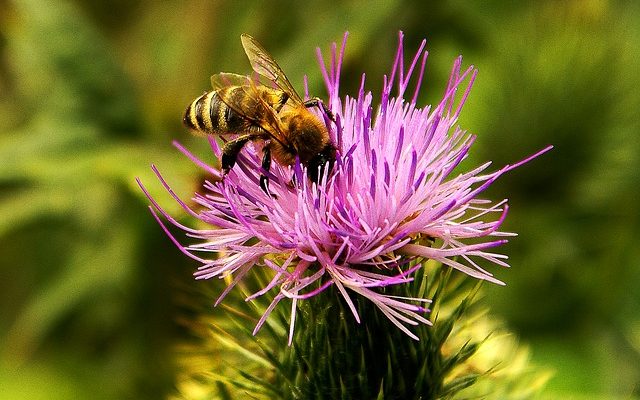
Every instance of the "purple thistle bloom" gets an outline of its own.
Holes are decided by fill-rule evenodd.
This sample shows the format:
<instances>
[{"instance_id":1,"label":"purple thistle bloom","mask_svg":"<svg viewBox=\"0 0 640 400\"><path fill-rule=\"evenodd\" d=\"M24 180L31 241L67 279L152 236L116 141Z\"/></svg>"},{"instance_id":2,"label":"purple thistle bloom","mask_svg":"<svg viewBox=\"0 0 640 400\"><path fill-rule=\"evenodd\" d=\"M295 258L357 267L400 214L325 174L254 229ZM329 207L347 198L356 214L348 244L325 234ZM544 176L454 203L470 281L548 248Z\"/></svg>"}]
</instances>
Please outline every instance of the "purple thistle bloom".
<instances>
[{"instance_id":1,"label":"purple thistle bloom","mask_svg":"<svg viewBox=\"0 0 640 400\"><path fill-rule=\"evenodd\" d=\"M506 256L488 250L506 242L506 237L515 235L498 230L507 213L507 200L494 202L476 197L500 176L549 150L551 146L517 163L487 173L490 161L470 171L453 176L452 172L467 155L475 137L455 125L477 73L473 66L461 71L462 57L456 58L442 101L435 107L419 108L416 103L424 72L427 55L424 40L406 71L404 67L403 40L401 35L390 78L385 77L380 105L374 113L371 92L365 92L363 75L357 98L339 98L340 71L346 42L346 33L339 54L333 44L330 65L327 70L319 48L317 52L329 96L328 104L336 118L336 123L325 120L338 151L336 163L330 175L325 174L317 185L308 181L305 167L297 163L294 167L272 166L270 173L270 190L274 197L264 194L259 185L261 153L251 144L242 152L237 164L222 181L205 182L203 194L197 193L194 199L203 209L196 213L174 193L156 168L152 167L163 185L187 212L212 228L204 230L183 226L164 211L142 186L152 204L151 211L173 242L187 255L202 264L195 274L197 279L233 277L232 281L216 301L216 305L252 268L271 268L274 276L267 286L246 299L251 300L272 290L278 292L255 328L255 335L278 302L285 298L292 299L289 344L292 339L297 302L319 294L334 284L359 323L360 318L350 293L355 293L371 300L390 321L412 338L418 339L407 326L430 323L424 316L429 299L396 297L382 293L380 288L410 282L415 271L423 266L423 259L433 259L476 278L502 284L480 265L479 261L507 267ZM196 244L182 245L170 232L160 216L198 240ZM200 160L176 142L178 149L218 180L222 173ZM409 81L419 63L416 85L409 102L405 100ZM209 142L216 156L221 157L221 149L211 136ZM460 100L454 101L458 88L465 90ZM390 97L393 86L397 91L396 97ZM197 254L213 254L208 258Z\"/></svg>"}]
</instances>

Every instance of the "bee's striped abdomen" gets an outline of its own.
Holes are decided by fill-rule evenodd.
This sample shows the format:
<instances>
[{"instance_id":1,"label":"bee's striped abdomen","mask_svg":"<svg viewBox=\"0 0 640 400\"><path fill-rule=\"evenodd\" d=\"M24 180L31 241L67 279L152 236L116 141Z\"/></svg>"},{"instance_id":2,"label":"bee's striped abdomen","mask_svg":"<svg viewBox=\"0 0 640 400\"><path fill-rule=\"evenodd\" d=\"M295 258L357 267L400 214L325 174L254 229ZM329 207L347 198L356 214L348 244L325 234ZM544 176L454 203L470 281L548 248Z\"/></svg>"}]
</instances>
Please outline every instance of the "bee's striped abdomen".
<instances>
[{"instance_id":1,"label":"bee's striped abdomen","mask_svg":"<svg viewBox=\"0 0 640 400\"><path fill-rule=\"evenodd\" d=\"M239 86L232 86L214 91L208 92L194 100L187 108L182 122L190 129L194 131L209 134L240 133L252 127L247 117L239 114L226 104L222 99L223 98L243 109L247 107L245 103L249 100L244 89Z\"/></svg>"},{"instance_id":2,"label":"bee's striped abdomen","mask_svg":"<svg viewBox=\"0 0 640 400\"><path fill-rule=\"evenodd\" d=\"M217 102L221 105L217 111L217 118L220 129L224 129L225 131L238 133L247 131L251 126L249 113L252 108L248 106L250 98L241 86L232 86L220 90L220 97ZM240 114L235 110L245 110L248 112ZM233 104L235 108L230 107L226 104ZM221 101L223 97L226 101ZM213 109L212 114L213 117Z\"/></svg>"},{"instance_id":3,"label":"bee's striped abdomen","mask_svg":"<svg viewBox=\"0 0 640 400\"><path fill-rule=\"evenodd\" d=\"M220 109L221 101L219 100L217 91L212 91L204 94L196 99L188 106L183 119L183 123L190 129L198 132L207 133L219 133L220 129L218 115L221 111Z\"/></svg>"}]
</instances>

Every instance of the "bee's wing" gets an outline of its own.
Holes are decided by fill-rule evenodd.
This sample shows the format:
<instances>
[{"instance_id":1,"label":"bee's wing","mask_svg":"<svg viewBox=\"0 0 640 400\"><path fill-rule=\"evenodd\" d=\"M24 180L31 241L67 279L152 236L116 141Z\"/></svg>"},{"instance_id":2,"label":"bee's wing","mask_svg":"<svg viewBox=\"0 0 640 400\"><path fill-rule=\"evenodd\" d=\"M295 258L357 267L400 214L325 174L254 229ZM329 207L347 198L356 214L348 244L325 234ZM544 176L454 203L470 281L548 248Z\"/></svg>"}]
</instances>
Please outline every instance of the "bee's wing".
<instances>
[{"instance_id":1,"label":"bee's wing","mask_svg":"<svg viewBox=\"0 0 640 400\"><path fill-rule=\"evenodd\" d=\"M247 76L230 73L219 73L211 76L211 83L214 90L216 90L231 86L246 86L251 85L251 78Z\"/></svg>"},{"instance_id":2,"label":"bee's wing","mask_svg":"<svg viewBox=\"0 0 640 400\"><path fill-rule=\"evenodd\" d=\"M223 96L219 96L220 100L239 116L252 124L261 128L269 135L271 139L275 140L282 144L285 148L288 148L282 126L274 108L269 105L260 95L257 82L246 76L224 73L215 75L211 77L214 88L218 87L222 88L232 86L236 86L236 90L244 91L244 95ZM236 79L234 82L229 79Z\"/></svg>"},{"instance_id":3,"label":"bee's wing","mask_svg":"<svg viewBox=\"0 0 640 400\"><path fill-rule=\"evenodd\" d=\"M270 54L251 36L247 34L242 34L241 39L243 47L247 55L252 67L255 72L273 82L282 90L287 93L294 102L301 104L302 100L280 67Z\"/></svg>"}]
</instances>

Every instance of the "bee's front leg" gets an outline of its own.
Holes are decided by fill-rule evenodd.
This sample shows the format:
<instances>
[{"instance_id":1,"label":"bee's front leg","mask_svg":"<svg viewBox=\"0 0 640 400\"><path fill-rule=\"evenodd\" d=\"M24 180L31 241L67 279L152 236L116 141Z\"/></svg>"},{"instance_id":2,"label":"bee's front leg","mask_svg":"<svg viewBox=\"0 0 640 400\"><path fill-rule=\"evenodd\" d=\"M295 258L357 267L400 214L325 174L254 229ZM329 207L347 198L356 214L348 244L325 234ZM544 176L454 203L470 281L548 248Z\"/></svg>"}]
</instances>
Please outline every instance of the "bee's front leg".
<instances>
[{"instance_id":1,"label":"bee's front leg","mask_svg":"<svg viewBox=\"0 0 640 400\"><path fill-rule=\"evenodd\" d=\"M260 175L260 187L266 194L271 195L269 191L269 179L267 175L269 172L271 165L271 154L270 143L267 143L263 148L263 156L261 166L263 171Z\"/></svg>"},{"instance_id":2,"label":"bee's front leg","mask_svg":"<svg viewBox=\"0 0 640 400\"><path fill-rule=\"evenodd\" d=\"M305 107L309 108L312 107L318 107L322 109L323 111L331 121L335 123L336 122L335 117L331 110L328 107L321 99L317 97L312 97L314 98L309 99L304 102Z\"/></svg>"}]
</instances>

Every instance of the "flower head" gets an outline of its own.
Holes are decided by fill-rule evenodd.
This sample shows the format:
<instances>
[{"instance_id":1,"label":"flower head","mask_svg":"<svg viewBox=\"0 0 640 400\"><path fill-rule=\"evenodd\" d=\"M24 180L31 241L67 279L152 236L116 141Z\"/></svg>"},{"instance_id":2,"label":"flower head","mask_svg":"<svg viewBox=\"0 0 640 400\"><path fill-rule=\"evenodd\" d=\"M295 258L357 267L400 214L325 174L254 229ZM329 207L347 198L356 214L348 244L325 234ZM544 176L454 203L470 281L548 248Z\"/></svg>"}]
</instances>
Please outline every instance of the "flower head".
<instances>
[{"instance_id":1,"label":"flower head","mask_svg":"<svg viewBox=\"0 0 640 400\"><path fill-rule=\"evenodd\" d=\"M204 193L197 193L194 199L202 208L197 212L176 196L155 167L153 169L165 187L189 214L207 224L212 229L195 229L182 225L164 211L147 192L153 214L176 245L187 255L202 264L195 274L197 279L234 277L215 304L254 268L267 268L273 271L271 282L247 299L251 300L272 290L278 292L255 328L256 333L278 302L286 298L292 301L289 342L293 334L297 302L319 294L334 285L359 323L360 317L351 295L361 295L373 302L390 321L413 338L418 339L406 326L429 322L425 317L427 299L394 297L384 292L383 287L411 282L414 271L423 267L423 259L433 259L476 278L499 283L481 264L486 263L506 266L506 256L488 250L506 242L505 238L514 234L498 231L508 209L506 200L495 202L478 198L479 194L504 173L547 151L549 147L518 163L487 173L490 161L464 173L452 173L467 155L475 137L455 125L477 73L473 66L461 70L462 57L456 59L442 100L434 107L419 108L417 102L427 56L424 40L405 71L402 37L400 41L390 76L386 77L379 107L373 109L371 92L366 92L364 74L357 98L339 98L340 71L346 42L346 34L340 52L333 44L329 68L325 67L321 52L317 52L328 93L328 105L335 116L335 123L325 120L339 154L330 175L327 168L317 185L309 181L304 167L298 162L294 167L272 166L270 173L270 196L262 191L259 184L261 155L259 149L249 146L242 153L237 164L224 179L204 183ZM170 233L160 216L198 240L192 244L183 244ZM222 178L221 172L201 161L177 143L179 149L215 178ZM417 80L410 100L405 99L410 79L417 72ZM213 138L208 138L213 152L220 158L221 149ZM455 99L459 88L463 91L460 100Z\"/></svg>"}]
</instances>

